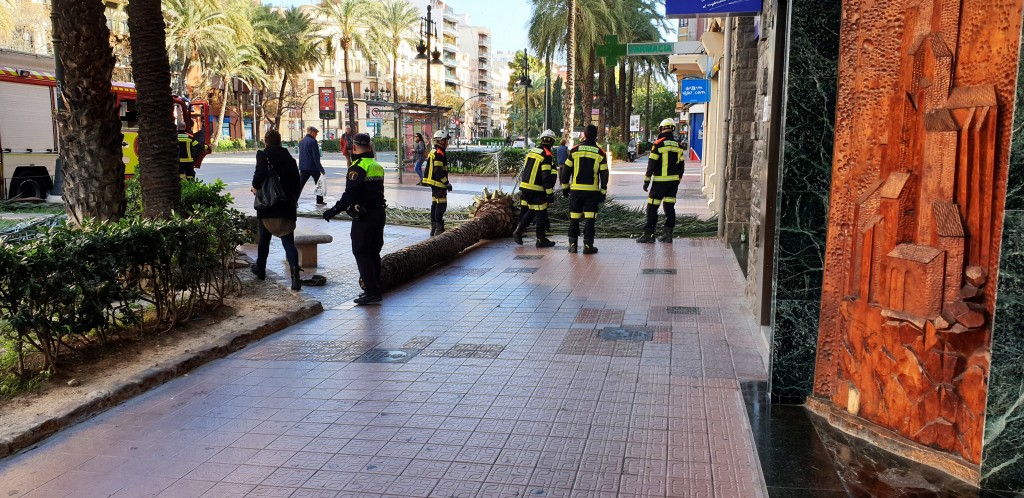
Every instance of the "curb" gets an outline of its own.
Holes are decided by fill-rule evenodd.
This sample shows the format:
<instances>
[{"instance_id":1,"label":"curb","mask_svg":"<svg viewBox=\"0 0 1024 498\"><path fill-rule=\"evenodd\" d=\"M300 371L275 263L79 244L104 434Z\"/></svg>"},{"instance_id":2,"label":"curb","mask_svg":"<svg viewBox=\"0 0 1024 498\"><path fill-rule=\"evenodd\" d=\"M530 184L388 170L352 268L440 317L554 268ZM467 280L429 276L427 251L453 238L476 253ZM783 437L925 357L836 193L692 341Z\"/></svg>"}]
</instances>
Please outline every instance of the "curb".
<instances>
[{"instance_id":1,"label":"curb","mask_svg":"<svg viewBox=\"0 0 1024 498\"><path fill-rule=\"evenodd\" d=\"M41 416L30 422L22 429L12 434L0 435L0 459L27 448L68 427L91 417L132 398L161 385L213 360L222 358L274 333L319 314L325 310L319 301L307 299L294 308L282 315L267 320L254 328L225 336L192 352L184 353L160 366L152 367L141 372L135 376L124 380L111 390L92 392L83 402L59 408L55 413Z\"/></svg>"}]
</instances>

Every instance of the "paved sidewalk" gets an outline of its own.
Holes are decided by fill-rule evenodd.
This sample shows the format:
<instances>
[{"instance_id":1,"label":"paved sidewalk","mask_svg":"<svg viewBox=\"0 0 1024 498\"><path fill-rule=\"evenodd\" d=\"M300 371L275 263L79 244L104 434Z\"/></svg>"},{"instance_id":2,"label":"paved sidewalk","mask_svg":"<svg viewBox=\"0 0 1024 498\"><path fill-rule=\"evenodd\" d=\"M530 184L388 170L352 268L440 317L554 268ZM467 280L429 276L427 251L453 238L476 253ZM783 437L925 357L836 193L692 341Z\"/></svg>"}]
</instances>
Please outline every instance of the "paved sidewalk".
<instances>
[{"instance_id":1,"label":"paved sidewalk","mask_svg":"<svg viewBox=\"0 0 1024 498\"><path fill-rule=\"evenodd\" d=\"M402 496L681 496L753 497L766 495L737 381L766 378L762 344L743 297L743 282L730 251L717 239L679 239L672 245L640 245L625 239L600 239L598 256L570 255L560 237L557 250L538 250L504 241L488 242L435 272L386 295L383 306L356 307L337 298L326 312L61 433L28 452L0 461L0 496L122 496ZM336 241L320 260L331 269L351 265L344 222L325 225ZM395 247L423 238L422 229L389 229L388 243ZM608 326L626 336L651 333L651 341L605 341L598 335ZM345 294L343 282L336 281L312 292ZM406 354L403 362L361 363L369 355L398 358ZM674 269L676 274L645 274L660 269Z\"/></svg>"}]
</instances>

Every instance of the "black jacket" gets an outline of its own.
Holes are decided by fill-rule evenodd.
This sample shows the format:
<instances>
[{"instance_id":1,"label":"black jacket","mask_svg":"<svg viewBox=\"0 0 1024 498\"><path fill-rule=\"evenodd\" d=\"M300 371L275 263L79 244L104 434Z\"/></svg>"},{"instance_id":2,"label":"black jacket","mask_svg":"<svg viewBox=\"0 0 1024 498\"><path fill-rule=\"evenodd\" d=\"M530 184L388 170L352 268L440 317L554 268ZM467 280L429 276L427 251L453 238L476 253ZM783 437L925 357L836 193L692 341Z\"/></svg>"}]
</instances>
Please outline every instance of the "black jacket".
<instances>
[{"instance_id":1,"label":"black jacket","mask_svg":"<svg viewBox=\"0 0 1024 498\"><path fill-rule=\"evenodd\" d=\"M257 218L261 219L268 218L283 218L293 220L297 218L297 202L301 190L299 172L295 160L284 147L269 147L264 150L257 151L256 167L252 183L253 187L259 189L269 173L269 165L273 165L273 171L278 174L284 191L288 201L268 209L257 210Z\"/></svg>"},{"instance_id":2,"label":"black jacket","mask_svg":"<svg viewBox=\"0 0 1024 498\"><path fill-rule=\"evenodd\" d=\"M346 183L346 188L342 196L336 203L334 208L339 211L343 211L354 205L359 205L367 209L384 207L386 203L384 193L384 171L381 165L375 161L371 154L357 154L352 157L353 161L347 172Z\"/></svg>"}]
</instances>

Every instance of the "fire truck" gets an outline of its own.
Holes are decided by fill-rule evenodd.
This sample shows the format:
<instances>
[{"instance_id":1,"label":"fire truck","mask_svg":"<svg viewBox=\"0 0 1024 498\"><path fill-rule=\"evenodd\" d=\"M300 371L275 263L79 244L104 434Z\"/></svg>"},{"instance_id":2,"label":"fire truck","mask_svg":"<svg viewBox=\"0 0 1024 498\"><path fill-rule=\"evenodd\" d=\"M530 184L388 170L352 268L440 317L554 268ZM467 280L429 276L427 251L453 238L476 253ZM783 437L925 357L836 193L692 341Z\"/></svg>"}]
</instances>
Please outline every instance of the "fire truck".
<instances>
[{"instance_id":1,"label":"fire truck","mask_svg":"<svg viewBox=\"0 0 1024 498\"><path fill-rule=\"evenodd\" d=\"M0 50L0 181L0 198L43 199L52 188L56 159L59 151L58 128L54 117L56 110L56 82L53 58L5 50ZM111 87L122 124L122 159L125 164L125 177L134 176L138 163L137 93L133 83L112 82ZM174 116L177 123L186 122L187 131L206 145L195 158L195 167L199 168L209 148L211 123L210 107L208 101L174 96Z\"/></svg>"}]
</instances>

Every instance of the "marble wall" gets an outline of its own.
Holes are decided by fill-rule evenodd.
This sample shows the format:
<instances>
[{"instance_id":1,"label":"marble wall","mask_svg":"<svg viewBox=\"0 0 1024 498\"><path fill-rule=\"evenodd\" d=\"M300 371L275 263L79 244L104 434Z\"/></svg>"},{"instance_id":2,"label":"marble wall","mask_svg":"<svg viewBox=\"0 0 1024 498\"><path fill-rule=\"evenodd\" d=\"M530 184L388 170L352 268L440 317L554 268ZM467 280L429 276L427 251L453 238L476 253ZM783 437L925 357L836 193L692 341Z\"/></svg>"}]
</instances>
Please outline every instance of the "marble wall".
<instances>
[{"instance_id":1,"label":"marble wall","mask_svg":"<svg viewBox=\"0 0 1024 498\"><path fill-rule=\"evenodd\" d=\"M995 313L993 319L990 371L981 473L982 486L986 488L1024 490L1024 131L1024 38L1022 38L1016 84L1016 95L1009 162Z\"/></svg>"},{"instance_id":2,"label":"marble wall","mask_svg":"<svg viewBox=\"0 0 1024 498\"><path fill-rule=\"evenodd\" d=\"M775 295L771 351L771 392L775 401L802 403L812 389L819 318L831 173L838 70L840 3L814 0L794 0L790 3L789 44L785 93L784 140L777 198L778 225L776 231L774 269Z\"/></svg>"}]
</instances>

